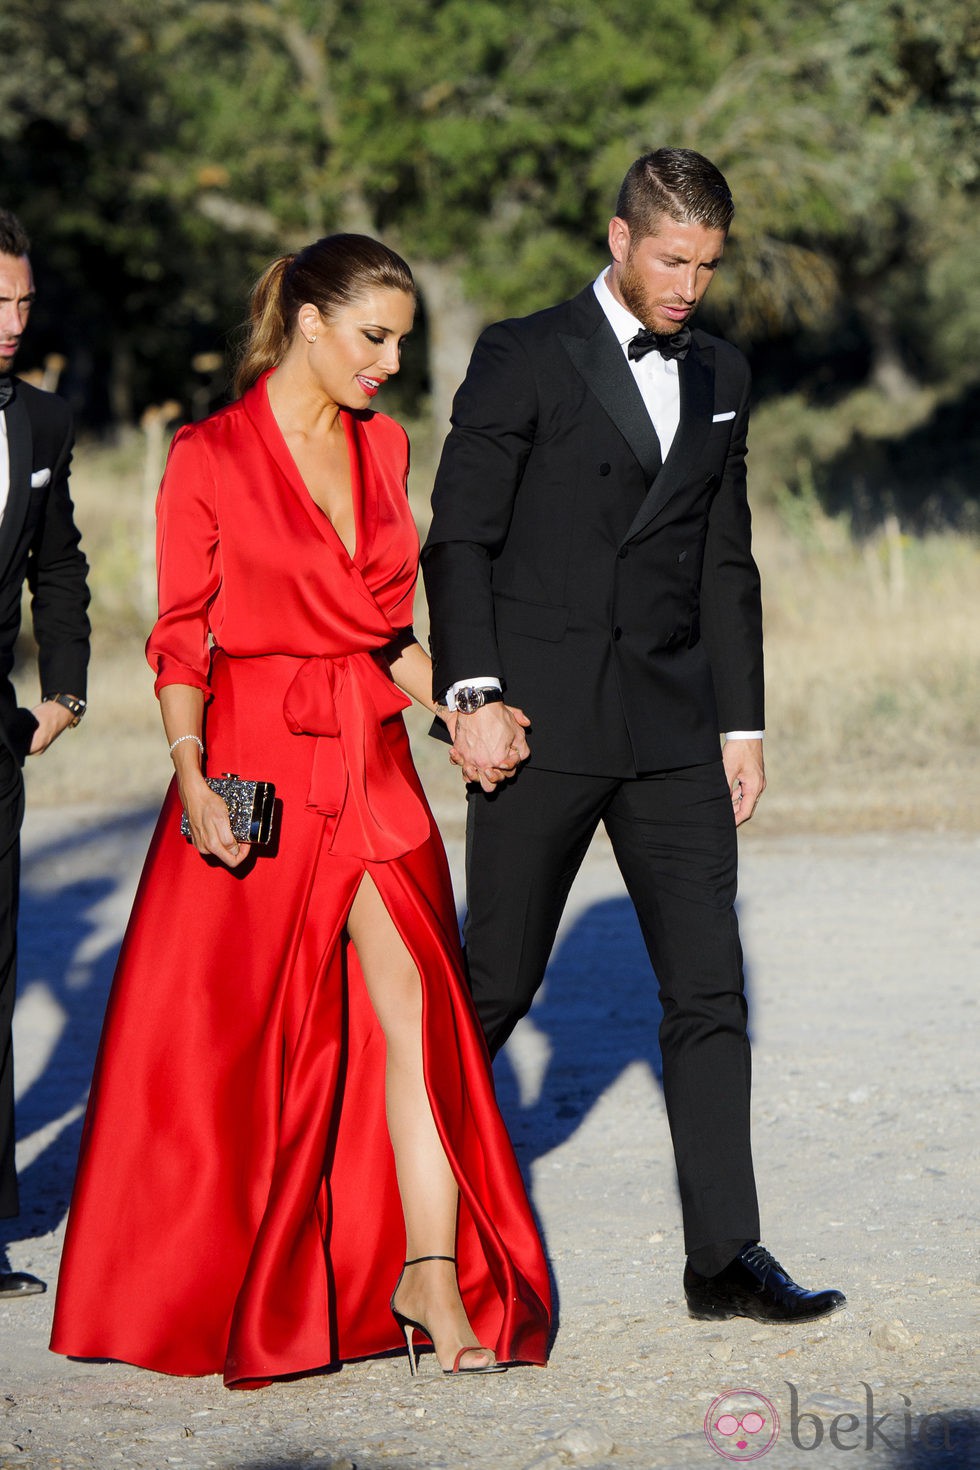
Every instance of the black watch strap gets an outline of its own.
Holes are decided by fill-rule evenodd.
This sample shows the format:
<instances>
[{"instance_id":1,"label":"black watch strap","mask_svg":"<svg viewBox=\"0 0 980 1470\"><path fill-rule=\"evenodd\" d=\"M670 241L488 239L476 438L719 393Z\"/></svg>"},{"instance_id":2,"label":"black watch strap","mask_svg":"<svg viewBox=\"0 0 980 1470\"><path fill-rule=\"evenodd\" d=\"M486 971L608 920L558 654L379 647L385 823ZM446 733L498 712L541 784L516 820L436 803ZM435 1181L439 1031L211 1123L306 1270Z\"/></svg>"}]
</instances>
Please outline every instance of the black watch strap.
<instances>
[{"instance_id":1,"label":"black watch strap","mask_svg":"<svg viewBox=\"0 0 980 1470\"><path fill-rule=\"evenodd\" d=\"M87 704L84 699L70 694L60 692L42 695L42 702L54 702L60 704L72 714L73 718L69 729L77 726L86 710Z\"/></svg>"}]
</instances>

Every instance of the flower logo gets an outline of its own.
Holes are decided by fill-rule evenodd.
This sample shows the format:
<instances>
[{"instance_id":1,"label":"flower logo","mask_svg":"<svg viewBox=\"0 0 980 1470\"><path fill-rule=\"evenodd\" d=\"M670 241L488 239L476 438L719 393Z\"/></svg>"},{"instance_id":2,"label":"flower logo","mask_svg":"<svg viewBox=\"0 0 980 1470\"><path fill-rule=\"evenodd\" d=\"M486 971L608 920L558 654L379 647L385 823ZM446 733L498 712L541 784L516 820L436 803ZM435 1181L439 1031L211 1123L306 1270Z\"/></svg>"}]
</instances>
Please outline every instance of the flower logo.
<instances>
[{"instance_id":1,"label":"flower logo","mask_svg":"<svg viewBox=\"0 0 980 1470\"><path fill-rule=\"evenodd\" d=\"M715 1451L727 1459L738 1462L752 1461L766 1454L776 1441L779 1433L779 1419L774 1405L762 1395L750 1389L736 1389L728 1392L716 1398L707 1411L704 1422L704 1432L708 1442Z\"/></svg>"}]
</instances>

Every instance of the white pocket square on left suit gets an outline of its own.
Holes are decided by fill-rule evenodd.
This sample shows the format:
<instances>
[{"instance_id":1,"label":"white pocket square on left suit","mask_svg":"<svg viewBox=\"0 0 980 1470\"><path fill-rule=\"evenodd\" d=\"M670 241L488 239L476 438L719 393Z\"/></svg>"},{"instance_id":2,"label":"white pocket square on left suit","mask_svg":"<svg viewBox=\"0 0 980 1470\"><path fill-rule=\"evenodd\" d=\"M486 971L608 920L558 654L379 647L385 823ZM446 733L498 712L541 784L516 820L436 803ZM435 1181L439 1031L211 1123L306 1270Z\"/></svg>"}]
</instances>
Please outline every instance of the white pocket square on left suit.
<instances>
[{"instance_id":1,"label":"white pocket square on left suit","mask_svg":"<svg viewBox=\"0 0 980 1470\"><path fill-rule=\"evenodd\" d=\"M731 410L713 415L712 423L718 423L728 421L734 419L736 415L736 410Z\"/></svg>"},{"instance_id":2,"label":"white pocket square on left suit","mask_svg":"<svg viewBox=\"0 0 980 1470\"><path fill-rule=\"evenodd\" d=\"M41 488L45 487L50 483L51 477L51 471L48 467L40 470L34 471L31 476L31 488Z\"/></svg>"}]
</instances>

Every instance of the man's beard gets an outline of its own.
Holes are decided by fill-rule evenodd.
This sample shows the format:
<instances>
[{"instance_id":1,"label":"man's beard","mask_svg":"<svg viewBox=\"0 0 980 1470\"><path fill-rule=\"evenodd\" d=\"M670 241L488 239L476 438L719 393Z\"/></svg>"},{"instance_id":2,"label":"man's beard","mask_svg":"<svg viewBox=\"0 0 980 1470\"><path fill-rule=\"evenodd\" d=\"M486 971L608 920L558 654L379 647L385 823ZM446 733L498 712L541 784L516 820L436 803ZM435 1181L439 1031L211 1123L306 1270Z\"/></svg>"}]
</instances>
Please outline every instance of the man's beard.
<instances>
[{"instance_id":1,"label":"man's beard","mask_svg":"<svg viewBox=\"0 0 980 1470\"><path fill-rule=\"evenodd\" d=\"M639 271L634 265L630 254L620 269L618 285L621 297L631 314L650 330L661 335L673 335L689 323L697 307L692 307L685 322L673 322L665 327L663 323L657 324L654 315L654 309L657 303L651 301ZM680 301L666 303L679 307L687 304Z\"/></svg>"}]
</instances>

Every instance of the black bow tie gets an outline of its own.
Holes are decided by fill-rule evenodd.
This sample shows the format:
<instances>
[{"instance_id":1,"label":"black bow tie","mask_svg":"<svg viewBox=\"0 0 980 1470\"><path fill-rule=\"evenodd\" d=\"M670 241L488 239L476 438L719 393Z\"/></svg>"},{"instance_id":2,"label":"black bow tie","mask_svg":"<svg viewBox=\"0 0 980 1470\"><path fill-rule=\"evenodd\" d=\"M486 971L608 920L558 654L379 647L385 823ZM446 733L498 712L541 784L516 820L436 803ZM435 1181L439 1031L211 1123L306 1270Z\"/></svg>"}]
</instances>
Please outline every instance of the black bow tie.
<instances>
[{"instance_id":1,"label":"black bow tie","mask_svg":"<svg viewBox=\"0 0 980 1470\"><path fill-rule=\"evenodd\" d=\"M639 362L648 352L657 350L665 360L683 359L689 351L692 339L691 329L684 325L674 334L657 334L648 329L642 329L628 342L628 359Z\"/></svg>"},{"instance_id":2,"label":"black bow tie","mask_svg":"<svg viewBox=\"0 0 980 1470\"><path fill-rule=\"evenodd\" d=\"M13 395L14 389L13 379L8 375L0 375L0 411L4 408Z\"/></svg>"}]
</instances>

